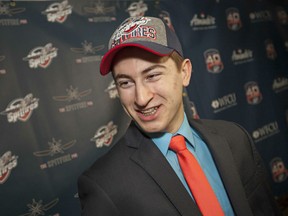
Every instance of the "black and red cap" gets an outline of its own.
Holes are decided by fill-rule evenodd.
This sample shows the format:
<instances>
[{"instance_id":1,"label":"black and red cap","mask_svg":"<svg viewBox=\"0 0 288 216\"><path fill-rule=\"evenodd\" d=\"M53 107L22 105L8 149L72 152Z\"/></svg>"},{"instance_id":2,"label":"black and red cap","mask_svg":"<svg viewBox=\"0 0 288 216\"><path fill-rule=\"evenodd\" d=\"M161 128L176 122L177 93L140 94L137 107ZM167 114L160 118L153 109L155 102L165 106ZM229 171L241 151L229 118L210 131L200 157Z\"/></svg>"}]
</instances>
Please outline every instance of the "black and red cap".
<instances>
[{"instance_id":1,"label":"black and red cap","mask_svg":"<svg viewBox=\"0 0 288 216\"><path fill-rule=\"evenodd\" d=\"M145 50L159 56L166 56L170 54L174 51L177 51L183 58L183 53L181 45L177 36L175 32L166 25L160 18L152 17L131 17L122 22L121 24L112 35L109 42L108 49L107 53L103 57L100 64L100 73L104 75L108 74L111 70L112 63L113 59L117 52L118 52L125 47L137 47Z\"/></svg>"}]
</instances>

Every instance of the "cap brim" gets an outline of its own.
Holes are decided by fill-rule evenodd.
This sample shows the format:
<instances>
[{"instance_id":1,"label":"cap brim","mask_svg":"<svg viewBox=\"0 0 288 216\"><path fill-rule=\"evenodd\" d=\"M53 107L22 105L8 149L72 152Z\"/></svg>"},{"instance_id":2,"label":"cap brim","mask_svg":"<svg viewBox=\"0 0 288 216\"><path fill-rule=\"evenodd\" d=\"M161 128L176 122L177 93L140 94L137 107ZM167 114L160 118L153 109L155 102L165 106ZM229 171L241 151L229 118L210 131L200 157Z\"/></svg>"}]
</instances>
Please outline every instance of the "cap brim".
<instances>
[{"instance_id":1,"label":"cap brim","mask_svg":"<svg viewBox=\"0 0 288 216\"><path fill-rule=\"evenodd\" d=\"M100 72L103 76L107 74L111 71L112 62L116 54L121 50L126 47L137 47L139 48L147 51L158 56L166 56L172 53L174 49L160 45L161 44L150 43L152 42L140 41L142 42L125 43L118 45L113 48L110 49L103 57L100 64Z\"/></svg>"}]
</instances>

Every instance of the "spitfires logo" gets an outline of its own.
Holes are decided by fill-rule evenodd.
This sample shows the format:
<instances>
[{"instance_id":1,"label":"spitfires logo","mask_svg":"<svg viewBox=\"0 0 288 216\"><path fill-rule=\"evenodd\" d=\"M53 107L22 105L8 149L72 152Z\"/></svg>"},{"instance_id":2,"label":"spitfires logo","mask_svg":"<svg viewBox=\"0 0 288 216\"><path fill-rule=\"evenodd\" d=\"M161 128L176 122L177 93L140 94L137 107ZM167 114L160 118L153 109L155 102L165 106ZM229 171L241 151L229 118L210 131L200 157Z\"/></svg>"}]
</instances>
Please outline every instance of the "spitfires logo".
<instances>
[{"instance_id":1,"label":"spitfires logo","mask_svg":"<svg viewBox=\"0 0 288 216\"><path fill-rule=\"evenodd\" d=\"M44 216L46 215L46 211L50 210L53 207L59 202L59 199L57 198L53 200L46 204L44 204L42 200L37 201L34 199L33 199L31 204L27 204L28 209L29 207L28 213L25 213L18 216L40 216L40 215ZM51 214L51 213L48 215L53 216L60 216L60 214L59 213Z\"/></svg>"},{"instance_id":2,"label":"spitfires logo","mask_svg":"<svg viewBox=\"0 0 288 216\"><path fill-rule=\"evenodd\" d=\"M53 137L51 142L48 142L49 148L50 149L38 151L33 153L35 156L40 157L48 156L52 157L55 155L63 154L61 155L63 156L55 158L44 163L40 165L40 168L43 169L55 167L71 161L74 159L78 158L78 154L77 153L62 155L65 153L64 151L70 148L75 145L76 141L77 140L73 140L66 143L62 144L62 140L57 140L54 138Z\"/></svg>"},{"instance_id":3,"label":"spitfires logo","mask_svg":"<svg viewBox=\"0 0 288 216\"><path fill-rule=\"evenodd\" d=\"M24 61L28 61L29 63L29 67L32 68L36 68L40 67L42 68L46 68L51 64L53 57L54 59L57 55L57 48L53 47L52 43L48 43L43 47L40 46L35 48L31 50L27 56L23 58Z\"/></svg>"},{"instance_id":4,"label":"spitfires logo","mask_svg":"<svg viewBox=\"0 0 288 216\"><path fill-rule=\"evenodd\" d=\"M131 18L132 17L137 17L144 16L146 11L148 10L147 4L144 3L143 0L138 1L140 2L135 2L131 3L129 7L127 8L126 12L128 12Z\"/></svg>"},{"instance_id":5,"label":"spitfires logo","mask_svg":"<svg viewBox=\"0 0 288 216\"><path fill-rule=\"evenodd\" d=\"M287 179L288 175L288 171L282 159L278 157L276 158L274 158L270 163L270 167L271 169L274 182L279 183L283 182Z\"/></svg>"},{"instance_id":6,"label":"spitfires logo","mask_svg":"<svg viewBox=\"0 0 288 216\"><path fill-rule=\"evenodd\" d=\"M248 104L255 105L259 104L262 100L262 94L259 87L257 83L253 81L249 82L247 82L244 86L244 87L246 94L246 99L248 103Z\"/></svg>"},{"instance_id":7,"label":"spitfires logo","mask_svg":"<svg viewBox=\"0 0 288 216\"><path fill-rule=\"evenodd\" d=\"M12 155L11 151L7 151L7 152L3 154L0 158L0 184L1 184L5 183L8 178L9 177L12 170L13 169L17 166L18 156Z\"/></svg>"},{"instance_id":8,"label":"spitfires logo","mask_svg":"<svg viewBox=\"0 0 288 216\"><path fill-rule=\"evenodd\" d=\"M72 13L72 6L68 4L68 1L66 0L62 1L64 2L58 3L54 3L52 4L44 11L41 13L47 16L47 20L50 22L56 22L61 23L65 22L68 16L68 15Z\"/></svg>"},{"instance_id":9,"label":"spitfires logo","mask_svg":"<svg viewBox=\"0 0 288 216\"><path fill-rule=\"evenodd\" d=\"M6 109L0 113L0 114L5 115L7 115L8 122L13 123L18 121L19 120L23 122L27 121L30 117L31 116L34 109L38 108L39 102L38 104L39 99L37 98L33 98L33 94L29 94L24 97L25 98L20 98L16 99L9 103Z\"/></svg>"},{"instance_id":10,"label":"spitfires logo","mask_svg":"<svg viewBox=\"0 0 288 216\"><path fill-rule=\"evenodd\" d=\"M108 87L105 89L105 92L109 92L108 93L111 99L115 99L115 98L119 97L118 91L116 87L115 81L113 80L112 80Z\"/></svg>"},{"instance_id":11,"label":"spitfires logo","mask_svg":"<svg viewBox=\"0 0 288 216\"><path fill-rule=\"evenodd\" d=\"M101 55L95 55L97 52L103 49L104 49L104 45L93 46L92 42L88 42L85 40L82 44L81 42L82 48L70 48L72 52L82 54L86 56L81 58L76 59L76 63L85 63L92 62L101 61L101 60L103 56Z\"/></svg>"},{"instance_id":12,"label":"spitfires logo","mask_svg":"<svg viewBox=\"0 0 288 216\"><path fill-rule=\"evenodd\" d=\"M91 141L95 142L97 148L100 148L104 146L108 146L107 147L111 145L113 141L114 136L118 133L117 126L112 122L114 121L110 121L108 124L101 127L97 130L93 138L91 138Z\"/></svg>"},{"instance_id":13,"label":"spitfires logo","mask_svg":"<svg viewBox=\"0 0 288 216\"><path fill-rule=\"evenodd\" d=\"M105 7L105 4L100 0L96 1L98 2L94 2L93 1L92 6L84 6L83 9L85 13L95 15L94 17L89 17L88 20L89 22L93 22L97 23L102 22L107 22L116 21L116 16L115 18L116 12L116 8L115 6L111 6ZM105 15L107 14L111 15L109 16Z\"/></svg>"},{"instance_id":14,"label":"spitfires logo","mask_svg":"<svg viewBox=\"0 0 288 216\"><path fill-rule=\"evenodd\" d=\"M215 49L209 49L204 52L204 56L207 70L212 73L219 73L224 69L224 65L221 59L221 57L219 51Z\"/></svg>"},{"instance_id":15,"label":"spitfires logo","mask_svg":"<svg viewBox=\"0 0 288 216\"><path fill-rule=\"evenodd\" d=\"M240 18L240 14L238 9L236 8L228 8L226 11L226 13L227 25L229 29L235 31L239 30L242 26L242 22Z\"/></svg>"},{"instance_id":16,"label":"spitfires logo","mask_svg":"<svg viewBox=\"0 0 288 216\"><path fill-rule=\"evenodd\" d=\"M77 87L75 88L72 87L74 86L70 86L70 88L66 89L67 95L63 96L53 96L53 99L56 101L70 102L75 101L79 101L84 97L90 94L92 91L91 89L85 90L80 92ZM68 105L67 105L64 107L59 108L59 112L64 113L62 112L67 112L74 111L90 107L91 106L93 106L93 102L91 101L82 101L84 102L75 103Z\"/></svg>"},{"instance_id":17,"label":"spitfires logo","mask_svg":"<svg viewBox=\"0 0 288 216\"><path fill-rule=\"evenodd\" d=\"M277 54L273 41L269 39L268 38L265 42L266 54L267 58L273 60L275 60L277 58Z\"/></svg>"}]
</instances>

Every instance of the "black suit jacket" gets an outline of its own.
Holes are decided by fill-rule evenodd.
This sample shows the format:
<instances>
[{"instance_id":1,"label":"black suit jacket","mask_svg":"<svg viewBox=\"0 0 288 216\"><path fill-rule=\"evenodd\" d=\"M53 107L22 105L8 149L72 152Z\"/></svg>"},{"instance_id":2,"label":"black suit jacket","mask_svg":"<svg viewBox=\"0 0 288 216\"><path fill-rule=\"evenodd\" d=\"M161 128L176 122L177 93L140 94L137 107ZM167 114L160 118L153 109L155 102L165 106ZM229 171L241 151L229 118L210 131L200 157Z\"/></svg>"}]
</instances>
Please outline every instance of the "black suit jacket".
<instances>
[{"instance_id":1,"label":"black suit jacket","mask_svg":"<svg viewBox=\"0 0 288 216\"><path fill-rule=\"evenodd\" d=\"M78 189L82 210L82 216L179 216L200 216L201 214L199 210L176 175L169 163L154 143L138 129L136 125L132 122L125 135L114 146L109 152L95 162L92 167L83 173L80 177L78 183ZM257 153L250 137L247 132L237 125L226 121L206 120L195 120L189 119L190 125L197 131L207 144L210 150L223 182L234 211L236 215L245 216L250 216L254 215L265 216L280 215L271 192L267 183L264 169L258 153Z\"/></svg>"}]
</instances>

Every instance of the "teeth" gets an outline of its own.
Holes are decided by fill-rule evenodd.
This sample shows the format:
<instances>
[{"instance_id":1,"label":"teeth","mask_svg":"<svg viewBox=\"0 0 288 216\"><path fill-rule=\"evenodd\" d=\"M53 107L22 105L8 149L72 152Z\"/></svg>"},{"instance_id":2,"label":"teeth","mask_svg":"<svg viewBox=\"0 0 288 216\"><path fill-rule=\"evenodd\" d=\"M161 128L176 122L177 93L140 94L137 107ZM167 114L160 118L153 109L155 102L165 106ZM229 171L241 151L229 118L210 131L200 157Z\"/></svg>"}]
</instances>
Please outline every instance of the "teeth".
<instances>
[{"instance_id":1,"label":"teeth","mask_svg":"<svg viewBox=\"0 0 288 216\"><path fill-rule=\"evenodd\" d=\"M156 107L154 107L146 110L142 110L141 113L146 116L152 115L156 112L158 108Z\"/></svg>"}]
</instances>

